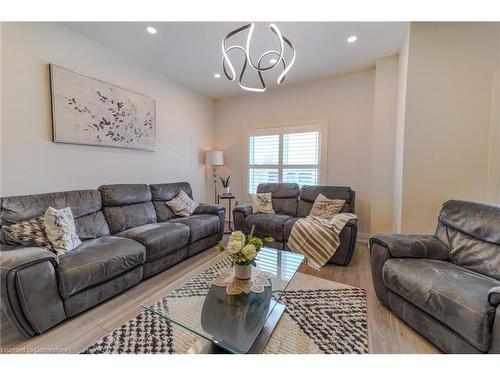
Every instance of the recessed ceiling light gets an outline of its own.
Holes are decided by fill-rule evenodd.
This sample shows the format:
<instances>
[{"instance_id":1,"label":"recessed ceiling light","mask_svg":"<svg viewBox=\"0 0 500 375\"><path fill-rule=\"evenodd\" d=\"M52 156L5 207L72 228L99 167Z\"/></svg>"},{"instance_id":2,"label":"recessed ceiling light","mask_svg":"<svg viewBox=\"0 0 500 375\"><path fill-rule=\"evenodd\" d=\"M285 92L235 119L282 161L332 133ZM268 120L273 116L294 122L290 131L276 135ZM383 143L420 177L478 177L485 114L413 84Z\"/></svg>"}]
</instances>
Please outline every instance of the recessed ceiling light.
<instances>
[{"instance_id":1,"label":"recessed ceiling light","mask_svg":"<svg viewBox=\"0 0 500 375\"><path fill-rule=\"evenodd\" d=\"M218 73L215 73L214 76L215 78L219 78L222 76Z\"/></svg>"},{"instance_id":2,"label":"recessed ceiling light","mask_svg":"<svg viewBox=\"0 0 500 375\"><path fill-rule=\"evenodd\" d=\"M157 33L157 29L151 26L150 26L146 28L147 31L152 34L156 34Z\"/></svg>"},{"instance_id":3,"label":"recessed ceiling light","mask_svg":"<svg viewBox=\"0 0 500 375\"><path fill-rule=\"evenodd\" d=\"M349 43L353 43L357 41L358 37L354 35L351 35L353 36L349 36L347 39L348 44Z\"/></svg>"},{"instance_id":4,"label":"recessed ceiling light","mask_svg":"<svg viewBox=\"0 0 500 375\"><path fill-rule=\"evenodd\" d=\"M273 64L275 64L277 61L277 59L273 58L271 60L270 58L270 63Z\"/></svg>"}]
</instances>

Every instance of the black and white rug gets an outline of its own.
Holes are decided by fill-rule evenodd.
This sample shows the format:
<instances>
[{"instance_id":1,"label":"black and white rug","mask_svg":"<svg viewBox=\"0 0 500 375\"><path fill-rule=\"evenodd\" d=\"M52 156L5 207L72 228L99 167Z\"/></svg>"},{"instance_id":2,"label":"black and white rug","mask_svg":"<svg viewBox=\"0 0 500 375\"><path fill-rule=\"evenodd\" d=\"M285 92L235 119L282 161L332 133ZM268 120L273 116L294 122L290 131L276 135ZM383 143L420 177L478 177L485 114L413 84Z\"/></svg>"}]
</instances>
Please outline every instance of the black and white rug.
<instances>
[{"instance_id":1,"label":"black and white rug","mask_svg":"<svg viewBox=\"0 0 500 375\"><path fill-rule=\"evenodd\" d=\"M366 291L361 289L303 274L297 273L281 300L286 306L285 312L266 346L265 353L299 354L304 353L344 354L368 353L368 343ZM86 349L82 354L177 354L186 353L199 337L176 325L168 322L149 312L145 311ZM177 292L184 298L202 298L210 286L208 281L217 275L217 271L222 265L216 264L214 268L201 275ZM158 307L163 303L159 300Z\"/></svg>"}]
</instances>

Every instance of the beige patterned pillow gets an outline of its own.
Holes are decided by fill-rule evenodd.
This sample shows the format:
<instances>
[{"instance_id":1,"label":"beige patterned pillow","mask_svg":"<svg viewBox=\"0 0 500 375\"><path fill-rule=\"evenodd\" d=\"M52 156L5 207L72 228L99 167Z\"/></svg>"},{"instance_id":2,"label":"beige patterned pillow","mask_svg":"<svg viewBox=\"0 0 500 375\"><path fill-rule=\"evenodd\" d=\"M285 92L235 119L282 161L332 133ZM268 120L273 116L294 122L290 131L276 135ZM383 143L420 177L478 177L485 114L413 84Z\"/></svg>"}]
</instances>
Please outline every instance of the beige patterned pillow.
<instances>
[{"instance_id":1,"label":"beige patterned pillow","mask_svg":"<svg viewBox=\"0 0 500 375\"><path fill-rule=\"evenodd\" d=\"M194 213L199 204L194 201L181 189L177 194L175 198L169 201L165 202L168 207L173 211L176 216L187 217Z\"/></svg>"},{"instance_id":2,"label":"beige patterned pillow","mask_svg":"<svg viewBox=\"0 0 500 375\"><path fill-rule=\"evenodd\" d=\"M324 195L320 193L316 199L310 212L309 215L310 216L318 217L323 219L330 220L332 219L334 215L338 214L342 209L345 203L345 200L333 199L327 199Z\"/></svg>"},{"instance_id":3,"label":"beige patterned pillow","mask_svg":"<svg viewBox=\"0 0 500 375\"><path fill-rule=\"evenodd\" d=\"M252 207L253 213L275 213L272 203L272 193L258 193L254 194L250 193L249 196Z\"/></svg>"},{"instance_id":4,"label":"beige patterned pillow","mask_svg":"<svg viewBox=\"0 0 500 375\"><path fill-rule=\"evenodd\" d=\"M72 250L80 245L81 241L76 232L76 228L73 216L70 207L58 210L50 206L46 211L44 217L45 232L55 251L59 255L61 255Z\"/></svg>"},{"instance_id":5,"label":"beige patterned pillow","mask_svg":"<svg viewBox=\"0 0 500 375\"><path fill-rule=\"evenodd\" d=\"M34 246L44 248L53 252L55 252L45 232L44 219L43 215L8 226L3 226L2 229L8 242L26 246Z\"/></svg>"}]
</instances>

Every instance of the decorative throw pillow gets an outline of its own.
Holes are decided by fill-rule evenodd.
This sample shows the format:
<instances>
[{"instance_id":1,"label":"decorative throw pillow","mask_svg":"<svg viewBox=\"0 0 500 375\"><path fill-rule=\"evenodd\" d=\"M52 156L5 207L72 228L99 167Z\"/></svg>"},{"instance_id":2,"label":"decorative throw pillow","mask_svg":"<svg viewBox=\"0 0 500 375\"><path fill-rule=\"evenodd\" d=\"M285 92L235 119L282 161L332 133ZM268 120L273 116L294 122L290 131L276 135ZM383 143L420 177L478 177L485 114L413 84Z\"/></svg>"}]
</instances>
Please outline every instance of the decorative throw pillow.
<instances>
[{"instance_id":1,"label":"decorative throw pillow","mask_svg":"<svg viewBox=\"0 0 500 375\"><path fill-rule=\"evenodd\" d=\"M58 210L50 206L45 212L44 221L46 234L52 245L57 255L60 255L70 251L79 246L81 242L76 232L76 228L73 216L70 207Z\"/></svg>"},{"instance_id":2,"label":"decorative throw pillow","mask_svg":"<svg viewBox=\"0 0 500 375\"><path fill-rule=\"evenodd\" d=\"M194 213L199 204L194 201L181 189L177 194L175 198L169 201L165 202L168 207L173 211L176 216L187 217Z\"/></svg>"},{"instance_id":3,"label":"decorative throw pillow","mask_svg":"<svg viewBox=\"0 0 500 375\"><path fill-rule=\"evenodd\" d=\"M258 193L254 194L250 193L249 196L252 207L253 213L275 213L272 203L272 193Z\"/></svg>"},{"instance_id":4,"label":"decorative throw pillow","mask_svg":"<svg viewBox=\"0 0 500 375\"><path fill-rule=\"evenodd\" d=\"M333 216L339 213L342 209L345 203L345 200L335 199L327 199L324 195L320 193L316 199L310 212L309 215L310 216L318 217L323 219L332 220Z\"/></svg>"},{"instance_id":5,"label":"decorative throw pillow","mask_svg":"<svg viewBox=\"0 0 500 375\"><path fill-rule=\"evenodd\" d=\"M43 215L8 226L3 226L2 229L8 242L20 245L41 247L54 252L54 250L45 232L44 219Z\"/></svg>"}]
</instances>

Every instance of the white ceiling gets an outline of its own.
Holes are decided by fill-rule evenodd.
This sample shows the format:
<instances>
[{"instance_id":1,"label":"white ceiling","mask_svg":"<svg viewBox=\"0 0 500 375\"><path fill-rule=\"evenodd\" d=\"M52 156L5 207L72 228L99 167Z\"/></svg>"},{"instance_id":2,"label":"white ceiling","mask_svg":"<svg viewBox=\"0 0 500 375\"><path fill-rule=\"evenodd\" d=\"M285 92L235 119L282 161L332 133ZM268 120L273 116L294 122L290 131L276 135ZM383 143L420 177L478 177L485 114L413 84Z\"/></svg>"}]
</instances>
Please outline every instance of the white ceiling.
<instances>
[{"instance_id":1,"label":"white ceiling","mask_svg":"<svg viewBox=\"0 0 500 375\"><path fill-rule=\"evenodd\" d=\"M237 84L226 79L222 72L222 64L221 41L226 34L236 28L242 26L243 22L72 22L67 25L87 35L120 51L125 55L152 69L194 89L199 92L213 98L218 98L246 94ZM290 40L296 49L296 60L283 85L298 83L372 67L377 59L397 53L408 29L408 23L400 22L276 22L282 34ZM270 49L278 49L277 38L268 28L269 23L257 23L252 41L252 55L255 60L261 53ZM276 87L277 68L263 76L268 87ZM248 69L248 83L256 83L257 75ZM346 43L346 38L351 35L358 35L358 41L352 44ZM159 31L154 35L150 34L144 29L151 25ZM218 72L223 76L216 80L213 75ZM284 55L288 61L290 55ZM253 95L262 95L257 93L249 93Z\"/></svg>"}]
</instances>

